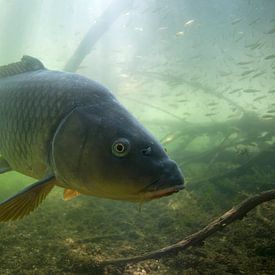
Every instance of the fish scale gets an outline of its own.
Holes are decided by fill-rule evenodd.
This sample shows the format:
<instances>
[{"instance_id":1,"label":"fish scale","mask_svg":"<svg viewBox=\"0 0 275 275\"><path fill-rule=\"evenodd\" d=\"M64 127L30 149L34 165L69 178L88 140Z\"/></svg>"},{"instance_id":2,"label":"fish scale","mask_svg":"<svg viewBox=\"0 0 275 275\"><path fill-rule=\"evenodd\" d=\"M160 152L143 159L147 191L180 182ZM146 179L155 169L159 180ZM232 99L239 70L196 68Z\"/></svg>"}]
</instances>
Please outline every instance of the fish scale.
<instances>
[{"instance_id":1,"label":"fish scale","mask_svg":"<svg viewBox=\"0 0 275 275\"><path fill-rule=\"evenodd\" d=\"M0 203L0 222L13 220L21 218L33 211L45 198L55 185L65 188L64 195L65 200L83 194L114 199L134 201L145 201L169 195L183 189L183 177L176 163L169 158L161 145L118 101L107 88L96 82L77 74L47 70L39 60L29 56L24 56L21 61L0 68L0 172L4 173L13 170L40 180Z\"/></svg>"},{"instance_id":2,"label":"fish scale","mask_svg":"<svg viewBox=\"0 0 275 275\"><path fill-rule=\"evenodd\" d=\"M66 77L59 78L59 72L51 71L38 71L34 72L28 72L20 75L7 78L0 82L0 152L14 169L30 176L38 178L44 175L48 169L49 163L48 157L50 141L58 125L62 119L71 109L80 104L87 104L91 98L87 101L87 97L81 97L81 88L87 88L87 82L85 78L77 75L73 75L68 73ZM77 89L73 86L67 89L66 82L70 82L76 78L78 85ZM78 78L81 78L81 82Z\"/></svg>"}]
</instances>

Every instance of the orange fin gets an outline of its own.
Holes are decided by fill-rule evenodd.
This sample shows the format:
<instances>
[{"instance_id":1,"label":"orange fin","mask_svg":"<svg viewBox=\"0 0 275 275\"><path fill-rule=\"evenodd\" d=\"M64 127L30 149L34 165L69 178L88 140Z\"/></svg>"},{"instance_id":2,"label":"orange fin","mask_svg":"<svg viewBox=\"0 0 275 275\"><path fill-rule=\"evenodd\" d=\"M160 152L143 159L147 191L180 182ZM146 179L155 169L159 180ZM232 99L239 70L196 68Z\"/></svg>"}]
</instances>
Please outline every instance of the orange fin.
<instances>
[{"instance_id":1,"label":"orange fin","mask_svg":"<svg viewBox=\"0 0 275 275\"><path fill-rule=\"evenodd\" d=\"M79 195L81 194L77 191L72 189L64 189L63 198L65 201L70 200Z\"/></svg>"},{"instance_id":2,"label":"orange fin","mask_svg":"<svg viewBox=\"0 0 275 275\"><path fill-rule=\"evenodd\" d=\"M29 186L21 191L15 195L0 203L0 222L5 222L7 221L20 219L27 215L39 206L53 188L55 184L55 176L50 176Z\"/></svg>"}]
</instances>

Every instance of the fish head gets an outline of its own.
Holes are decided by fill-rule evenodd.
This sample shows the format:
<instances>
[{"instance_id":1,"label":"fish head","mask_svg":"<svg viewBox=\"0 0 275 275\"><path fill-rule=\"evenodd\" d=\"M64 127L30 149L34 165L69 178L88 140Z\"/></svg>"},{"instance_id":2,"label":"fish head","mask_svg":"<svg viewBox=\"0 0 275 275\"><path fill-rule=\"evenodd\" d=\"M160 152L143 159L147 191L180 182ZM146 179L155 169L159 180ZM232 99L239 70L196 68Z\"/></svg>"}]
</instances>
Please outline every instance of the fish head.
<instances>
[{"instance_id":1,"label":"fish head","mask_svg":"<svg viewBox=\"0 0 275 275\"><path fill-rule=\"evenodd\" d=\"M169 195L183 189L184 185L184 180L181 172L175 161L171 160L161 145L148 130L143 127L121 104L113 98L110 102L94 106L80 107L75 109L65 118L56 131L52 145L52 159L53 169L57 177L62 183L64 187L74 189L81 193L101 197L120 200L135 201L146 201Z\"/></svg>"}]
</instances>

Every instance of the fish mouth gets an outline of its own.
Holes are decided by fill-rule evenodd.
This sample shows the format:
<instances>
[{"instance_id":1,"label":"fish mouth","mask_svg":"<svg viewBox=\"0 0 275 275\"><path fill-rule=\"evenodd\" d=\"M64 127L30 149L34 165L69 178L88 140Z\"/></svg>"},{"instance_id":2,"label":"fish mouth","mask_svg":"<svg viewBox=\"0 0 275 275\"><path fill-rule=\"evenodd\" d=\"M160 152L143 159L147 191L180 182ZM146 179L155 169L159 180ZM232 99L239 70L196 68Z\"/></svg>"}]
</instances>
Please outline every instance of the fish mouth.
<instances>
[{"instance_id":1,"label":"fish mouth","mask_svg":"<svg viewBox=\"0 0 275 275\"><path fill-rule=\"evenodd\" d=\"M176 193L185 188L184 187L183 185L177 185L175 186L166 188L154 191L150 191L145 193L144 196L145 200L150 200L155 199L166 196L173 195L171 194Z\"/></svg>"},{"instance_id":2,"label":"fish mouth","mask_svg":"<svg viewBox=\"0 0 275 275\"><path fill-rule=\"evenodd\" d=\"M162 181L160 178L147 185L142 191L144 200L150 200L160 198L166 196L172 195L172 194L176 193L185 188L183 182L178 182L178 184L174 184L173 182Z\"/></svg>"}]
</instances>

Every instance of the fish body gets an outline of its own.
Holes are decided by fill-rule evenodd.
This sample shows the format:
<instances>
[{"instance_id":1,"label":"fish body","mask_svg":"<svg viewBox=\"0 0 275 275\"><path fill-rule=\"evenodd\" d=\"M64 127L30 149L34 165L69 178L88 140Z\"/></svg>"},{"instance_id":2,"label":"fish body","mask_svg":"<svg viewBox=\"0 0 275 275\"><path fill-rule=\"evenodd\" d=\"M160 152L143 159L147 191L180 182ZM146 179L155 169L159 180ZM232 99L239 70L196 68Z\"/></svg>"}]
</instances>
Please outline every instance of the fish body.
<instances>
[{"instance_id":1,"label":"fish body","mask_svg":"<svg viewBox=\"0 0 275 275\"><path fill-rule=\"evenodd\" d=\"M26 55L20 62L0 67L0 144L1 162L0 173L13 170L37 179L38 181L4 202L0 203L0 221L6 221L21 218L29 213L37 207L55 185L65 188L64 194L65 198L83 194L107 198L140 202L172 194L183 188L183 176L176 163L169 158L160 143L126 110L106 87L81 75L63 72L47 70L40 61Z\"/></svg>"},{"instance_id":2,"label":"fish body","mask_svg":"<svg viewBox=\"0 0 275 275\"><path fill-rule=\"evenodd\" d=\"M29 72L9 77L4 78L0 80L0 151L13 169L26 175L36 178L40 178L44 176L50 168L49 159L50 144L56 129L62 119L74 108L88 104L98 104L106 98L113 98L110 93L95 82L91 82L86 78L76 74L45 70L38 70L33 72Z\"/></svg>"}]
</instances>

